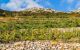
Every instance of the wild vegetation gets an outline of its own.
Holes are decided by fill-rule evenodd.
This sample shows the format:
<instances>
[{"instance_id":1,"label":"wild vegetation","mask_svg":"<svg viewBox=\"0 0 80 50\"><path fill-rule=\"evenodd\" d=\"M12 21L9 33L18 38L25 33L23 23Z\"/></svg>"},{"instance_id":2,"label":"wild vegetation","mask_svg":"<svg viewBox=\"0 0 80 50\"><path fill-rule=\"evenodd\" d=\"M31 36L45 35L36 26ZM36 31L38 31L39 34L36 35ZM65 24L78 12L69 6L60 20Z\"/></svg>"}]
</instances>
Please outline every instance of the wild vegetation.
<instances>
[{"instance_id":1,"label":"wild vegetation","mask_svg":"<svg viewBox=\"0 0 80 50\"><path fill-rule=\"evenodd\" d=\"M16 41L31 40L60 40L65 42L69 41L73 42L72 41L76 42L80 42L80 30L75 30L75 29L72 31L71 32L69 28L68 30L70 31L65 31L64 29L66 28L79 27L80 27L80 14L78 13L70 12L72 13L58 12L53 12L55 11L49 12L39 10L38 12L25 11L17 12L12 12L8 11L0 10L0 42L12 42ZM64 28L63 30L64 31L59 31L60 28ZM58 28L57 30L56 28Z\"/></svg>"}]
</instances>

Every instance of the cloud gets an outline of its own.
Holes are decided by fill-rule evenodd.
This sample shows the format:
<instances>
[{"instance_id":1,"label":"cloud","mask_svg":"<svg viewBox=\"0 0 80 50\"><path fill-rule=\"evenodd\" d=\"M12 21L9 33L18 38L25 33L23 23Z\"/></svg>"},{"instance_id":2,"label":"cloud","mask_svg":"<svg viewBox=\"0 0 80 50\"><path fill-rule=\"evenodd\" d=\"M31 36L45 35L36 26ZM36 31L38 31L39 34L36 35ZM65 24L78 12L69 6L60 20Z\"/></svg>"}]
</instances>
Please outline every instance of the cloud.
<instances>
[{"instance_id":1,"label":"cloud","mask_svg":"<svg viewBox=\"0 0 80 50\"><path fill-rule=\"evenodd\" d=\"M28 3L28 4L27 8L38 7L43 7L39 5L39 4L32 0L28 0L25 2Z\"/></svg>"},{"instance_id":2,"label":"cloud","mask_svg":"<svg viewBox=\"0 0 80 50\"><path fill-rule=\"evenodd\" d=\"M75 7L76 9L80 9L80 0L79 0Z\"/></svg>"},{"instance_id":3,"label":"cloud","mask_svg":"<svg viewBox=\"0 0 80 50\"><path fill-rule=\"evenodd\" d=\"M45 7L43 8L49 8L53 7L53 3L50 3L53 1L47 0L36 0L34 1L41 5Z\"/></svg>"},{"instance_id":4,"label":"cloud","mask_svg":"<svg viewBox=\"0 0 80 50\"><path fill-rule=\"evenodd\" d=\"M52 6L52 4L51 3L47 1L46 3L48 6Z\"/></svg>"},{"instance_id":5,"label":"cloud","mask_svg":"<svg viewBox=\"0 0 80 50\"><path fill-rule=\"evenodd\" d=\"M69 4L73 3L74 0L67 0L67 4L68 2Z\"/></svg>"},{"instance_id":6,"label":"cloud","mask_svg":"<svg viewBox=\"0 0 80 50\"><path fill-rule=\"evenodd\" d=\"M58 10L62 10L62 11L68 11L76 8L77 9L77 8L80 8L80 0L11 0L9 2L6 3L0 3L0 7L1 9L5 9L5 10L11 10L11 11L20 11L20 10L23 10L28 8L33 8L33 7L41 7L41 8L52 8L52 9L58 9ZM61 9L62 7L63 9ZM3 0L2 0L3 1ZM59 1L59 2L58 1ZM59 3L59 4L58 4ZM59 8L60 8L60 9Z\"/></svg>"},{"instance_id":7,"label":"cloud","mask_svg":"<svg viewBox=\"0 0 80 50\"><path fill-rule=\"evenodd\" d=\"M1 8L6 9L10 9L12 12L12 10L15 11L13 10L18 11L23 10L28 8L39 7L43 7L41 6L33 0L9 0L11 1L5 4L1 4Z\"/></svg>"}]
</instances>

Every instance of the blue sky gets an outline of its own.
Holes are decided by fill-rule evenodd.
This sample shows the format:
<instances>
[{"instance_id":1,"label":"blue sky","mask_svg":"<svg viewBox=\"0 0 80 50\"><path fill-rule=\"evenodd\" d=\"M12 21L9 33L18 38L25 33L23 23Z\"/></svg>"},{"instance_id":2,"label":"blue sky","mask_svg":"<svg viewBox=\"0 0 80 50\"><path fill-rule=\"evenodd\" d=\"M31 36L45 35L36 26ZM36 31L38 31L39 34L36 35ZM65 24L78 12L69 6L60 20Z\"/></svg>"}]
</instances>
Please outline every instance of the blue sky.
<instances>
[{"instance_id":1,"label":"blue sky","mask_svg":"<svg viewBox=\"0 0 80 50\"><path fill-rule=\"evenodd\" d=\"M77 9L80 9L80 0L0 0L0 9L3 9L13 11L18 11L23 10L29 8L38 7L45 8L49 8L54 9L60 11L69 11Z\"/></svg>"}]
</instances>

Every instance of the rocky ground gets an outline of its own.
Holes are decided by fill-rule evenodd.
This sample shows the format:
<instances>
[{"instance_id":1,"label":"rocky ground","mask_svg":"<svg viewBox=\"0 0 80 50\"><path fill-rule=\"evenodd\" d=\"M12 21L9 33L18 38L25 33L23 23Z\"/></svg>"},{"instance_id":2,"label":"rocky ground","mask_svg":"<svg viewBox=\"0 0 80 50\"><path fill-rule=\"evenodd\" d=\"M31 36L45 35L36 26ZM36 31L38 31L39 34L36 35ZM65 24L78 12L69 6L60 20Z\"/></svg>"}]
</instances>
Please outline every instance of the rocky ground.
<instances>
[{"instance_id":1,"label":"rocky ground","mask_svg":"<svg viewBox=\"0 0 80 50\"><path fill-rule=\"evenodd\" d=\"M17 42L6 44L0 44L0 50L80 50L80 43L64 43L60 42L46 41L19 41L21 42Z\"/></svg>"}]
</instances>

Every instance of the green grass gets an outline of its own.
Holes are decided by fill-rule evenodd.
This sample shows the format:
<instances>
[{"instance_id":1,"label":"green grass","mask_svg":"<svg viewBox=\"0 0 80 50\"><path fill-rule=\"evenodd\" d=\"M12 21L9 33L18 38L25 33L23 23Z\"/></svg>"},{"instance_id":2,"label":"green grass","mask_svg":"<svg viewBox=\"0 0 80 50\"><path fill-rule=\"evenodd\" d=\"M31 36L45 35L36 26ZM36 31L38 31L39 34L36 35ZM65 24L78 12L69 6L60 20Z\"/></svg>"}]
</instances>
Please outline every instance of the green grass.
<instances>
[{"instance_id":1,"label":"green grass","mask_svg":"<svg viewBox=\"0 0 80 50\"><path fill-rule=\"evenodd\" d=\"M60 40L66 42L70 42L68 41L72 42L72 41L76 42L80 42L80 39L79 41L80 37L80 30L76 30L76 28L73 29L75 30L70 32L70 31L63 32L66 30L65 28L78 27L80 26L80 18L36 18L28 17L30 18L26 17L22 17L16 20L1 20L0 23L0 42L4 42L2 43L7 42L21 41L28 40ZM60 31L57 29L55 28L59 28L60 30L60 28L64 28L64 29L63 31ZM69 30L71 30L70 28Z\"/></svg>"},{"instance_id":2,"label":"green grass","mask_svg":"<svg viewBox=\"0 0 80 50\"><path fill-rule=\"evenodd\" d=\"M0 42L4 43L7 42L21 41L28 40L55 40L59 41L57 40L61 41L60 40L64 42L73 42L71 41L76 42L80 42L80 29L76 29L76 27L80 27L80 14L78 13L73 13L75 12L69 13L59 12L55 13L54 10L52 13L48 12L45 12L41 10L38 11L38 13L36 13L29 11L12 12L1 10L0 11L0 15L1 13L0 18ZM73 30L69 28L73 28L71 27L75 27L74 30L75 31L70 31ZM63 30L61 29L62 27L63 29ZM67 27L68 29L68 30L66 29ZM56 29L57 28L59 29Z\"/></svg>"},{"instance_id":3,"label":"green grass","mask_svg":"<svg viewBox=\"0 0 80 50\"><path fill-rule=\"evenodd\" d=\"M74 31L65 31L65 30L64 31L59 31L58 29L50 29L48 28L48 29L20 29L20 30L12 30L12 31L2 31L0 32L0 42L3 42L4 43L4 42L15 42L15 41L24 41L24 40L60 40L64 42L80 42L80 30L76 30L74 29ZM77 40L75 40L76 38ZM65 32L64 31L65 31ZM73 40L74 39L74 40Z\"/></svg>"},{"instance_id":4,"label":"green grass","mask_svg":"<svg viewBox=\"0 0 80 50\"><path fill-rule=\"evenodd\" d=\"M45 28L64 28L68 27L66 28L71 27L80 27L80 18L29 18L31 19L27 18L21 18L18 20L10 20L4 21L6 20L0 21L0 30L12 30L17 29L15 30L20 29L31 29L34 28L32 29Z\"/></svg>"}]
</instances>

